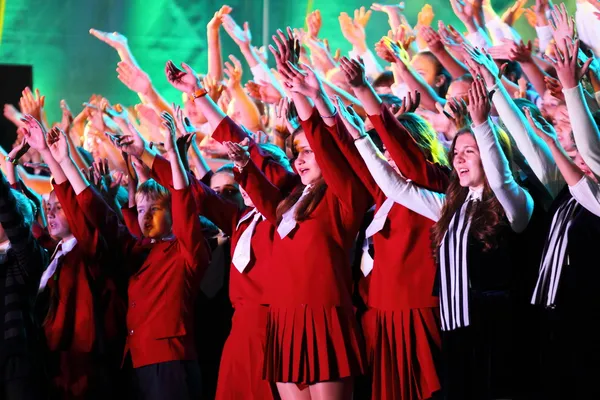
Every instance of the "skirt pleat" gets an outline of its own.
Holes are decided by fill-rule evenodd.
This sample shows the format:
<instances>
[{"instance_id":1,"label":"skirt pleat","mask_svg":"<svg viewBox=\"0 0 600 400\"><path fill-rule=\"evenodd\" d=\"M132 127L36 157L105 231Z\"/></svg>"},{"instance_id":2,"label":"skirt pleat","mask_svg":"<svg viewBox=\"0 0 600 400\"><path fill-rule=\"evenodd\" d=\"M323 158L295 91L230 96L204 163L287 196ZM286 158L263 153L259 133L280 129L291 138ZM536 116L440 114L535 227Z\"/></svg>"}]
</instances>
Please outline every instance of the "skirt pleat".
<instances>
[{"instance_id":1,"label":"skirt pleat","mask_svg":"<svg viewBox=\"0 0 600 400\"><path fill-rule=\"evenodd\" d=\"M441 352L441 342L439 312L438 308L415 309L386 311L371 309L366 312L362 320L367 347L369 367L372 377L372 399L382 400L401 399L428 399L441 388L440 380L438 374Z\"/></svg>"},{"instance_id":2,"label":"skirt pleat","mask_svg":"<svg viewBox=\"0 0 600 400\"><path fill-rule=\"evenodd\" d=\"M270 307L267 325L267 338L264 362L263 377L272 382L289 382L301 384L312 384L318 382L337 380L343 378L364 374L365 358L363 340L353 310L340 307L325 307L302 305L293 307Z\"/></svg>"}]
</instances>

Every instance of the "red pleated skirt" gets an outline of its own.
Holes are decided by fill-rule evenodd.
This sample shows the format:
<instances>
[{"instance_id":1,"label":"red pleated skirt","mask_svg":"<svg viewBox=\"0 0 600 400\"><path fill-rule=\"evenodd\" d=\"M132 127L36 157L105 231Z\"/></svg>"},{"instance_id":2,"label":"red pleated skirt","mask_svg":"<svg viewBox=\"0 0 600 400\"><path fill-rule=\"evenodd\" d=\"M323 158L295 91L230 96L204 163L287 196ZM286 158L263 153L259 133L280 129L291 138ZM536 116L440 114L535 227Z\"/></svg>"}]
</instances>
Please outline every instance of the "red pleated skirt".
<instances>
[{"instance_id":1,"label":"red pleated skirt","mask_svg":"<svg viewBox=\"0 0 600 400\"><path fill-rule=\"evenodd\" d=\"M330 381L364 374L366 367L366 358L363 338L352 308L300 305L287 307L270 306L267 327L267 339L263 377L272 382L287 382L308 385L318 382Z\"/></svg>"},{"instance_id":2,"label":"red pleated skirt","mask_svg":"<svg viewBox=\"0 0 600 400\"><path fill-rule=\"evenodd\" d=\"M262 378L266 334L268 307L257 305L236 306L232 321L232 328L223 349L219 371L215 400L236 400L240 399L257 400L270 400L278 398L273 384Z\"/></svg>"},{"instance_id":3,"label":"red pleated skirt","mask_svg":"<svg viewBox=\"0 0 600 400\"><path fill-rule=\"evenodd\" d=\"M428 308L386 311L371 308L363 315L362 322L366 344L369 367L372 377L372 400L407 400L428 399L441 388L438 372L441 359L441 340L439 308Z\"/></svg>"}]
</instances>

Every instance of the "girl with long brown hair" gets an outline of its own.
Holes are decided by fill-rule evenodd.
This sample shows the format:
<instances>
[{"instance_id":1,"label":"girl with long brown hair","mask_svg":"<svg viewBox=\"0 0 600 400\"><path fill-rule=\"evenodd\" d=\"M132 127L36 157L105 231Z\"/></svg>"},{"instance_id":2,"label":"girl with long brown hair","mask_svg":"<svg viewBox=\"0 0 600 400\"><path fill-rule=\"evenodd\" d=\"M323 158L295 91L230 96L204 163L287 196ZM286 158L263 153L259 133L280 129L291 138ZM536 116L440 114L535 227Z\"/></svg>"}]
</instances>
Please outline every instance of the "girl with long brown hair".
<instances>
[{"instance_id":1,"label":"girl with long brown hair","mask_svg":"<svg viewBox=\"0 0 600 400\"><path fill-rule=\"evenodd\" d=\"M466 131L455 136L449 158L453 169L446 194L433 192L408 181L393 171L378 153L369 139L361 138L355 142L375 180L387 196L436 222L432 231L432 241L439 267L437 288L440 296L444 390L448 399L489 399L510 397L512 393L510 386L512 362L511 350L514 333L511 324L511 303L512 269L518 265L518 234L526 229L533 211L533 203L530 195L516 183L510 167L510 148L505 136L494 128L489 118L490 106L484 81L478 76L469 92L469 112L473 121L472 132Z\"/></svg>"}]
</instances>

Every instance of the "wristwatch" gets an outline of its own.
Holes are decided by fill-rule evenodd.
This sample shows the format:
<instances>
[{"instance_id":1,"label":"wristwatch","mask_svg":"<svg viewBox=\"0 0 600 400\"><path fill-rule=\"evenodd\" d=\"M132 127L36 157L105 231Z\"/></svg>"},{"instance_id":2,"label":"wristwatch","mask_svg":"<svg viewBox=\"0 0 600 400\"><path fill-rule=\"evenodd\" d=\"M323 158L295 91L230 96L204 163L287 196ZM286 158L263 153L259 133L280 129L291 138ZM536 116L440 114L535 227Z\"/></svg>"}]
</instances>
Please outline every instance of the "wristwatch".
<instances>
[{"instance_id":1,"label":"wristwatch","mask_svg":"<svg viewBox=\"0 0 600 400\"><path fill-rule=\"evenodd\" d=\"M200 88L189 94L190 97L194 100L201 97L205 96L208 93L206 89L202 88Z\"/></svg>"}]
</instances>

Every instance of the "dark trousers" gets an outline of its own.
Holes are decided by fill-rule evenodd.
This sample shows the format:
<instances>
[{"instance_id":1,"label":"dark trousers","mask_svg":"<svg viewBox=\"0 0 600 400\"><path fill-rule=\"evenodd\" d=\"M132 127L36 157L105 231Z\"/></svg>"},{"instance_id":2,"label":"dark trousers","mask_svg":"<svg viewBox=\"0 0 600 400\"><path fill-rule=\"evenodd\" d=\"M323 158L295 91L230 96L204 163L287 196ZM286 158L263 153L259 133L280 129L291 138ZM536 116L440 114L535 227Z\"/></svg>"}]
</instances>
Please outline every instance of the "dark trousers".
<instances>
[{"instance_id":1,"label":"dark trousers","mask_svg":"<svg viewBox=\"0 0 600 400\"><path fill-rule=\"evenodd\" d=\"M201 380L199 364L195 361L172 361L148 365L134 369L134 373L136 377L138 389L138 398L141 400L162 400L167 399L188 400L196 400L200 399L201 393Z\"/></svg>"},{"instance_id":2,"label":"dark trousers","mask_svg":"<svg viewBox=\"0 0 600 400\"><path fill-rule=\"evenodd\" d=\"M12 356L7 358L2 368L0 375L0 400L37 400L47 398L44 394L46 387L46 382L42 379L42 375L39 370L29 358L25 356Z\"/></svg>"}]
</instances>

